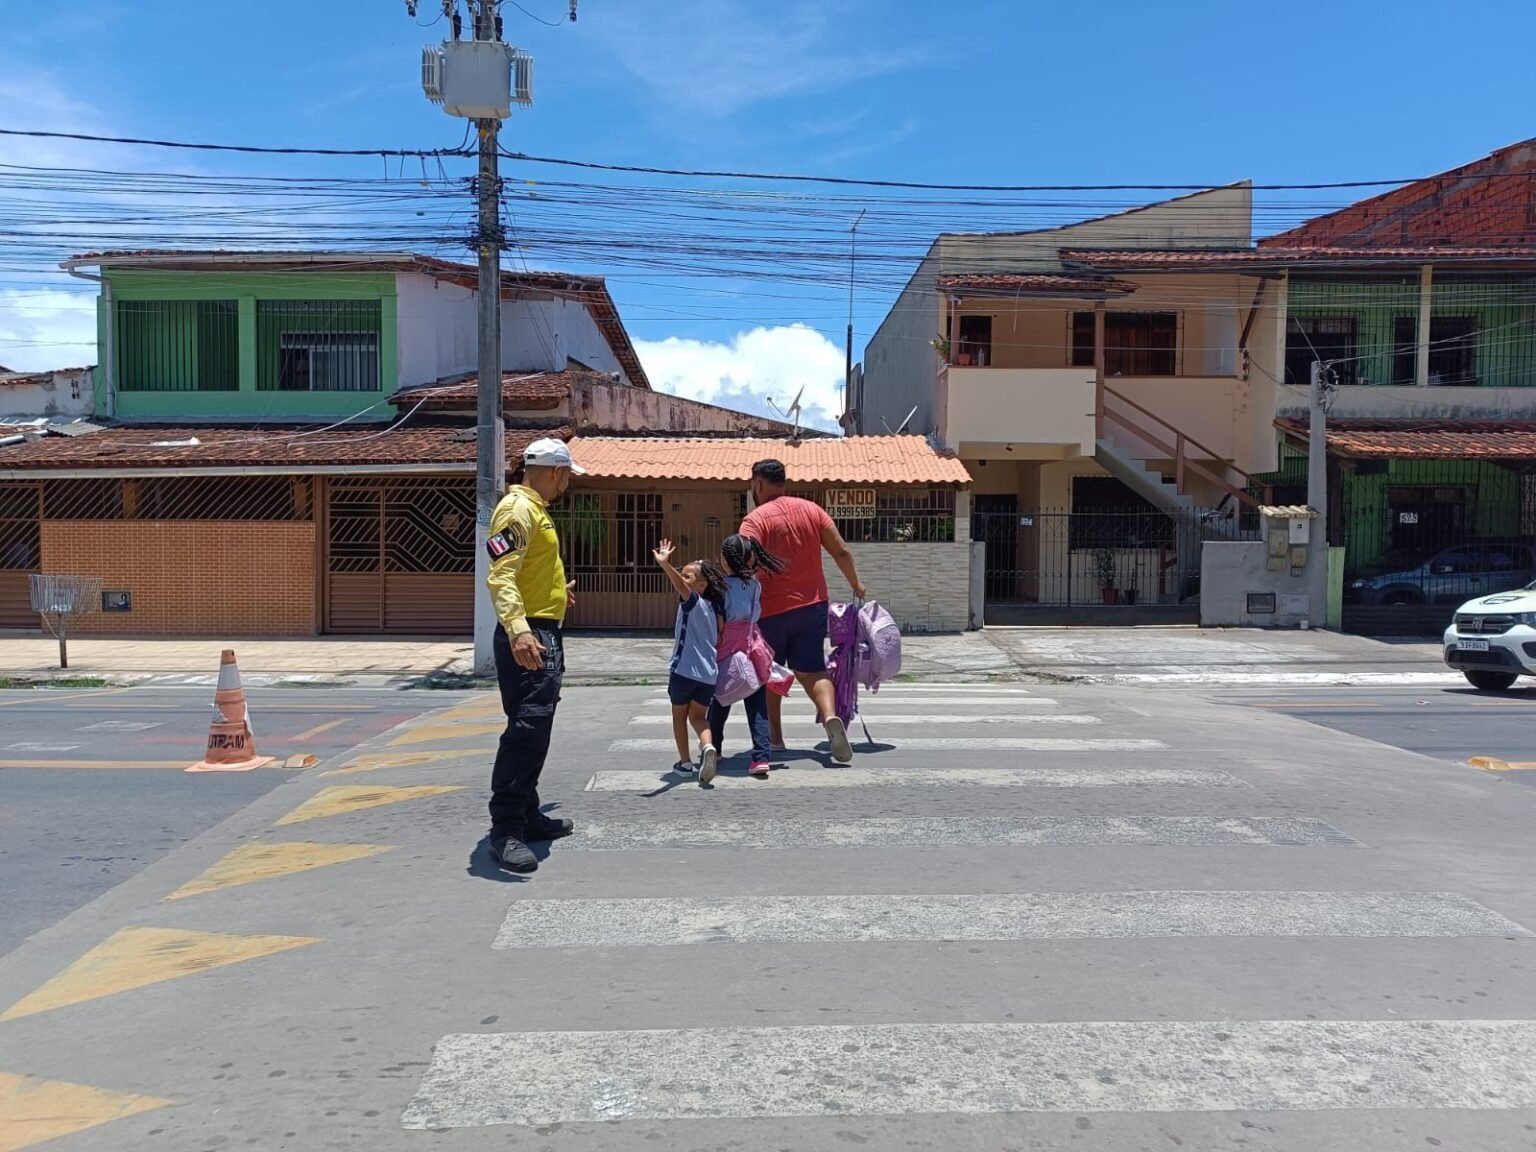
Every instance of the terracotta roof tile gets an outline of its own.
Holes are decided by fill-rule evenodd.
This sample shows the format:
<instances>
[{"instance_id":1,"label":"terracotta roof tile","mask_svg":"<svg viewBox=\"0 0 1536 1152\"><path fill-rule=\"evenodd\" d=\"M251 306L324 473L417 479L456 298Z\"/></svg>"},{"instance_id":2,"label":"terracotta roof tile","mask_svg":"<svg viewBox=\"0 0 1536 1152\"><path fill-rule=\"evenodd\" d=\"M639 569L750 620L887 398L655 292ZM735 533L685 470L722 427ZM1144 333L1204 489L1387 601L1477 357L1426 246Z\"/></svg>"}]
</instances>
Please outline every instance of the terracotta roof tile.
<instances>
[{"instance_id":1,"label":"terracotta roof tile","mask_svg":"<svg viewBox=\"0 0 1536 1152\"><path fill-rule=\"evenodd\" d=\"M1536 244L1521 246L1467 246L1345 247L1300 246L1253 248L1229 250L1061 250L1060 257L1065 263L1114 269L1254 266L1280 268L1300 263L1316 266L1332 262L1354 264L1369 262L1446 262L1450 261L1536 263Z\"/></svg>"},{"instance_id":2,"label":"terracotta roof tile","mask_svg":"<svg viewBox=\"0 0 1536 1152\"><path fill-rule=\"evenodd\" d=\"M1535 138L1510 145L1476 161L1356 203L1260 241L1261 246L1360 245L1370 247L1401 245L1536 245L1536 142Z\"/></svg>"},{"instance_id":3,"label":"terracotta roof tile","mask_svg":"<svg viewBox=\"0 0 1536 1152\"><path fill-rule=\"evenodd\" d=\"M1327 440L1330 451L1343 456L1369 458L1524 460L1536 461L1536 421L1426 421L1346 420L1329 422ZM1279 427L1297 437L1306 436L1308 420L1291 418L1277 421Z\"/></svg>"},{"instance_id":4,"label":"terracotta roof tile","mask_svg":"<svg viewBox=\"0 0 1536 1152\"><path fill-rule=\"evenodd\" d=\"M1091 294L1126 293L1135 291L1136 285L1108 279L1040 273L1007 273L1003 274L948 274L937 277L937 285L941 290L958 291L993 292L1008 294Z\"/></svg>"},{"instance_id":5,"label":"terracotta roof tile","mask_svg":"<svg viewBox=\"0 0 1536 1152\"><path fill-rule=\"evenodd\" d=\"M346 465L381 466L461 464L472 470L477 450L472 426L414 424L386 429L361 426L319 432L307 427L263 428L236 426L207 427L118 426L75 437L45 436L29 443L0 447L0 471L65 469L266 466L291 471L295 468ZM570 437L572 429L506 429L507 458L515 460L527 443L542 436Z\"/></svg>"},{"instance_id":6,"label":"terracotta roof tile","mask_svg":"<svg viewBox=\"0 0 1536 1152\"><path fill-rule=\"evenodd\" d=\"M503 405L507 408L530 410L553 410L569 396L572 383L580 379L594 379L606 384L613 384L612 378L603 375L569 370L565 372L509 372L503 374ZM400 409L433 412L473 410L477 401L478 374L470 374L455 379L403 390L391 396L388 401Z\"/></svg>"},{"instance_id":7,"label":"terracotta roof tile","mask_svg":"<svg viewBox=\"0 0 1536 1152\"><path fill-rule=\"evenodd\" d=\"M794 443L770 439L617 438L580 436L570 442L574 459L596 477L617 478L747 482L753 464L768 457L782 461L792 483L907 484L968 484L972 479L959 459L935 451L925 438L916 436L883 436L809 439Z\"/></svg>"}]
</instances>

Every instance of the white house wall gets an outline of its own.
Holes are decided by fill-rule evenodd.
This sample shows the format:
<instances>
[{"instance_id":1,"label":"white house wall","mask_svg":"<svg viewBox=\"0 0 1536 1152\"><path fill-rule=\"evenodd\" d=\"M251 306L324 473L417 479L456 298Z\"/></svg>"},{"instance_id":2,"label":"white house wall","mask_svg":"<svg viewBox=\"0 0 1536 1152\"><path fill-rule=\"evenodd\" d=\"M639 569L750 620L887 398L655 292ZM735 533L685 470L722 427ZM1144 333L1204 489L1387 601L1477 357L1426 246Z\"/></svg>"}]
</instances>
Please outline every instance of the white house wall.
<instances>
[{"instance_id":1,"label":"white house wall","mask_svg":"<svg viewBox=\"0 0 1536 1152\"><path fill-rule=\"evenodd\" d=\"M478 295L473 289L425 275L403 274L396 277L398 386L406 387L476 372L478 368ZM563 371L569 358L604 373L622 370L601 329L582 303L558 298L503 300L501 308L503 370Z\"/></svg>"},{"instance_id":2,"label":"white house wall","mask_svg":"<svg viewBox=\"0 0 1536 1152\"><path fill-rule=\"evenodd\" d=\"M93 415L95 408L93 382L94 368L82 368L4 377L0 375L0 418L30 417L83 417Z\"/></svg>"},{"instance_id":3,"label":"white house wall","mask_svg":"<svg viewBox=\"0 0 1536 1152\"><path fill-rule=\"evenodd\" d=\"M606 338L584 305L570 300L550 298L506 301L502 306L502 366L508 371L530 368L555 371L564 370L568 360L576 360L599 372L623 371Z\"/></svg>"},{"instance_id":4,"label":"white house wall","mask_svg":"<svg viewBox=\"0 0 1536 1152\"><path fill-rule=\"evenodd\" d=\"M398 383L401 387L430 383L442 378L474 372L478 366L476 292L460 285L423 275L399 275L397 279L397 347Z\"/></svg>"}]
</instances>

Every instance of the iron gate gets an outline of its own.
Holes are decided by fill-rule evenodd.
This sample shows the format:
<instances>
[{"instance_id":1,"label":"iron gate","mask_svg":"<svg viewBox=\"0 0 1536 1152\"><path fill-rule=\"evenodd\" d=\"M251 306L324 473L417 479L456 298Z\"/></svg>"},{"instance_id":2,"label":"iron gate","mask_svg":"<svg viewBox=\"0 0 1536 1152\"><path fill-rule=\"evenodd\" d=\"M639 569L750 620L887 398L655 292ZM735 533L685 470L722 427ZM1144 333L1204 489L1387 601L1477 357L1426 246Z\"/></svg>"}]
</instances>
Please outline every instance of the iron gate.
<instances>
[{"instance_id":1,"label":"iron gate","mask_svg":"<svg viewBox=\"0 0 1536 1152\"><path fill-rule=\"evenodd\" d=\"M1197 623L1201 544L1205 536L1231 536L1223 526L1231 522L1204 511L1190 517L1175 517L1142 507L1073 512L1009 509L1009 497L984 503L980 499L972 517L972 539L985 542L984 590L986 623Z\"/></svg>"},{"instance_id":2,"label":"iron gate","mask_svg":"<svg viewBox=\"0 0 1536 1152\"><path fill-rule=\"evenodd\" d=\"M325 628L328 632L467 635L473 632L475 495L472 479L419 477L331 481L327 490Z\"/></svg>"}]
</instances>

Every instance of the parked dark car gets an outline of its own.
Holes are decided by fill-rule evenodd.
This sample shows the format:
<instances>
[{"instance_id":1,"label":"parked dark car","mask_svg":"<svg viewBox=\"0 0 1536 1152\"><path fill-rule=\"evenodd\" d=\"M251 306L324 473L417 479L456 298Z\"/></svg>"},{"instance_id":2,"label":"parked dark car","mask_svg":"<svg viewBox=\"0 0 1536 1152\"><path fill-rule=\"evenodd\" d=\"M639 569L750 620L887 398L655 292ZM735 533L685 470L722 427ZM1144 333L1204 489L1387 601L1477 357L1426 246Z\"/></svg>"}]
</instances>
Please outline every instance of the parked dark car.
<instances>
[{"instance_id":1,"label":"parked dark car","mask_svg":"<svg viewBox=\"0 0 1536 1152\"><path fill-rule=\"evenodd\" d=\"M1522 588L1536 580L1536 552L1529 541L1486 539L1449 547L1427 554L1390 553L1370 570L1352 574L1345 582L1345 602L1367 606L1442 604L1457 605L1476 597Z\"/></svg>"}]
</instances>

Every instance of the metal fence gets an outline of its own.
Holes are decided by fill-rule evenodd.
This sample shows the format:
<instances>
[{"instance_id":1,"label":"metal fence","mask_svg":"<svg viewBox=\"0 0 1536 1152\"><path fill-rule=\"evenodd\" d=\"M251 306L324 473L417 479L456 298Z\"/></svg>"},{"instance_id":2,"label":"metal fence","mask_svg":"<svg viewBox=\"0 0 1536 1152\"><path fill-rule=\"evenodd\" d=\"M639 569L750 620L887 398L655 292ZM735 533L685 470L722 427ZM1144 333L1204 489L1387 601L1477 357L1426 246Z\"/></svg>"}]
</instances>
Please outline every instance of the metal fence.
<instances>
[{"instance_id":1,"label":"metal fence","mask_svg":"<svg viewBox=\"0 0 1536 1152\"><path fill-rule=\"evenodd\" d=\"M121 392L188 391L236 391L239 386L239 318L236 300L181 301L118 301L114 309L116 357L115 387Z\"/></svg>"},{"instance_id":2,"label":"metal fence","mask_svg":"<svg viewBox=\"0 0 1536 1152\"><path fill-rule=\"evenodd\" d=\"M356 392L376 391L381 387L380 362L382 314L380 300L289 301L257 301L257 389L267 391Z\"/></svg>"},{"instance_id":3,"label":"metal fence","mask_svg":"<svg viewBox=\"0 0 1536 1152\"><path fill-rule=\"evenodd\" d=\"M1345 544L1344 629L1375 634L1436 634L1448 624L1456 607L1472 598L1524 586L1536 580L1536 462L1400 461L1354 462L1335 479L1340 492L1331 512L1343 521L1336 535Z\"/></svg>"},{"instance_id":4,"label":"metal fence","mask_svg":"<svg viewBox=\"0 0 1536 1152\"><path fill-rule=\"evenodd\" d=\"M1209 510L1176 517L1142 506L1075 511L1002 508L980 496L971 520L972 539L985 542L984 593L988 620L995 623L1017 620L1047 623L1097 619L1122 623L1198 620L1200 560L1204 538L1233 538L1232 521Z\"/></svg>"}]
</instances>

